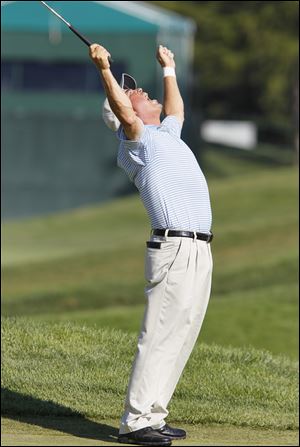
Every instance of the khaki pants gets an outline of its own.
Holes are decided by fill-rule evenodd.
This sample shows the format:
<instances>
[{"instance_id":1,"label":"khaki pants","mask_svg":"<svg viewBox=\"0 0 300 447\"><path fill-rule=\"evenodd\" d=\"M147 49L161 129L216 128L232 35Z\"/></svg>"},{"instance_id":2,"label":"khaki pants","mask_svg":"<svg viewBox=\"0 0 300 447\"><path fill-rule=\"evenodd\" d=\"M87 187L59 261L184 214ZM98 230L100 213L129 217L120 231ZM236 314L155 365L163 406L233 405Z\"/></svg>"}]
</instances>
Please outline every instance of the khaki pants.
<instances>
[{"instance_id":1,"label":"khaki pants","mask_svg":"<svg viewBox=\"0 0 300 447\"><path fill-rule=\"evenodd\" d=\"M121 420L120 435L147 427L160 428L165 424L164 420L168 414L167 407L180 377L197 339L206 311L210 295L212 268L212 260L210 244L203 241L180 237L151 236L151 242L159 242L147 248L145 263L145 276L148 283L145 290L147 301L141 332L139 337L137 351L131 374L125 405L125 410Z\"/></svg>"}]
</instances>

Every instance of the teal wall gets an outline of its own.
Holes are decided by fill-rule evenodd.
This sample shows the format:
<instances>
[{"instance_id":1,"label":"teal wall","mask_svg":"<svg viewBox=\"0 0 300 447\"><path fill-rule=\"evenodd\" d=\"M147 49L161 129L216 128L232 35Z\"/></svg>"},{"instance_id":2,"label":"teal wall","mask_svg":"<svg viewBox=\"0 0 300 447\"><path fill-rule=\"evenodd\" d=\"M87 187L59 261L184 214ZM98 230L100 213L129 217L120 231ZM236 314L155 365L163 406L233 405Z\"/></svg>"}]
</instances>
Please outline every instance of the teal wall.
<instances>
[{"instance_id":1,"label":"teal wall","mask_svg":"<svg viewBox=\"0 0 300 447\"><path fill-rule=\"evenodd\" d=\"M149 22L125 13L91 1L47 1L46 3L76 28L89 32L116 32L120 33L129 32L141 32L145 33L157 31L158 26ZM50 24L58 23L63 32L68 32L67 26L60 21L43 5L37 1L17 1L8 3L2 10L1 25L4 26L6 31L26 31L45 32Z\"/></svg>"},{"instance_id":2,"label":"teal wall","mask_svg":"<svg viewBox=\"0 0 300 447\"><path fill-rule=\"evenodd\" d=\"M3 32L2 37L2 46L1 55L2 59L27 59L41 61L90 61L88 51L88 47L71 32L69 30L68 34L63 34L61 42L56 45L51 43L47 34L43 33L23 32ZM156 47L156 34L138 34L138 33L122 35L112 34L91 34L87 37L93 42L98 43L107 48L110 52L114 61L119 62L125 62L129 72L139 80L141 78L146 85L155 83L156 71L156 61L155 57Z\"/></svg>"},{"instance_id":3,"label":"teal wall","mask_svg":"<svg viewBox=\"0 0 300 447\"><path fill-rule=\"evenodd\" d=\"M14 112L2 114L3 123L1 136L3 149L1 166L2 188L2 210L4 218L12 218L52 212L103 201L134 191L125 175L116 165L117 140L97 116L91 116L71 115L67 113L54 115L48 113Z\"/></svg>"},{"instance_id":4,"label":"teal wall","mask_svg":"<svg viewBox=\"0 0 300 447\"><path fill-rule=\"evenodd\" d=\"M53 212L89 204L102 202L135 191L123 172L116 165L118 139L104 124L101 117L101 111L104 98L103 90L98 92L83 94L76 92L20 92L12 91L2 94L2 112L1 117L2 137L2 198L1 205L2 219L11 219ZM155 57L149 58L141 63L146 54L155 54L156 43L155 36L135 35L128 35L123 39L115 35L92 35L93 41L101 43L109 48L115 61L126 63L126 70L134 76L152 96L156 94L156 64ZM40 60L80 60L89 62L88 49L72 33L63 36L63 42L57 47L52 46L45 34L23 33L6 33L3 37L3 50L2 57L15 60L24 59L23 44L26 48L26 58ZM134 55L128 50L135 47ZM95 77L99 76L95 66Z\"/></svg>"},{"instance_id":5,"label":"teal wall","mask_svg":"<svg viewBox=\"0 0 300 447\"><path fill-rule=\"evenodd\" d=\"M104 95L96 68L94 74L99 80L99 92L90 93L53 91L2 91L1 113L2 166L2 219L9 219L54 212L88 204L97 203L134 191L133 187L123 172L116 165L118 138L102 123L101 112ZM124 64L127 72L134 76L139 84L151 97L162 100L162 75L155 57L158 36L162 35L164 45L172 41L177 61L178 80L188 106L188 64L184 46L187 37L177 31L166 31L162 34L156 26L114 10L96 5L92 2L49 2L91 41L103 44L111 53L115 64ZM16 2L1 8L2 38L1 49L2 59L8 61L23 60L53 62L63 61L92 63L89 58L88 49L69 29L37 2ZM58 43L50 42L48 29L49 25L61 33ZM187 125L187 138L191 133Z\"/></svg>"}]
</instances>

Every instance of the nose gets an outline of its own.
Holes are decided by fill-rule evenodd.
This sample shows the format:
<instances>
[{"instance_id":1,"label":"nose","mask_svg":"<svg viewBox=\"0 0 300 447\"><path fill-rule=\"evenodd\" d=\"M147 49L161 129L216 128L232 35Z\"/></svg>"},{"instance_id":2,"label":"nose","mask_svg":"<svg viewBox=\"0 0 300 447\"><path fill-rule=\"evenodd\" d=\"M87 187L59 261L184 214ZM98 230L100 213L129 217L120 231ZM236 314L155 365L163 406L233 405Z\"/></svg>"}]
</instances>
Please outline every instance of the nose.
<instances>
[{"instance_id":1,"label":"nose","mask_svg":"<svg viewBox=\"0 0 300 447\"><path fill-rule=\"evenodd\" d=\"M137 90L138 94L143 95L147 100L148 98L148 93L144 92L142 88L138 88Z\"/></svg>"}]
</instances>

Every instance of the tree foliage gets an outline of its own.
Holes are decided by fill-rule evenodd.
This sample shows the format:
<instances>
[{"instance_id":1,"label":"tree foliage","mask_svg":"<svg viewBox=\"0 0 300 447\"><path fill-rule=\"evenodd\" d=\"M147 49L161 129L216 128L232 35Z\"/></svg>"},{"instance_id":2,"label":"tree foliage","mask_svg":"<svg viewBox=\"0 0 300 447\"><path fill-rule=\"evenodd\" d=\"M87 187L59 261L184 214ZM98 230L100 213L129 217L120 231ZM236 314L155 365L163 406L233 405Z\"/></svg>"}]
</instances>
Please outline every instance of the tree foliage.
<instances>
[{"instance_id":1,"label":"tree foliage","mask_svg":"<svg viewBox=\"0 0 300 447\"><path fill-rule=\"evenodd\" d=\"M171 9L195 20L197 25L194 62L195 78L194 106L200 105L206 118L235 118L239 119L248 118L262 119L285 126L291 125L298 80L298 17L299 3L295 1L162 1L154 3L162 7Z\"/></svg>"}]
</instances>

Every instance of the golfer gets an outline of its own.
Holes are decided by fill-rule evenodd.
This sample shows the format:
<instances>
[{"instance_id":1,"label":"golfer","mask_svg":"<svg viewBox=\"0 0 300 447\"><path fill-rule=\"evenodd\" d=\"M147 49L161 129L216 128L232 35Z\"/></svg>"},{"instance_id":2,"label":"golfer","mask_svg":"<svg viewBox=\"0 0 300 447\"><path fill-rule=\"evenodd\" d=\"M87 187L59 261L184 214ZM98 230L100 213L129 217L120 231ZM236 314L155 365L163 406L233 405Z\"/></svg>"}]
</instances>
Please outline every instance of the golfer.
<instances>
[{"instance_id":1,"label":"golfer","mask_svg":"<svg viewBox=\"0 0 300 447\"><path fill-rule=\"evenodd\" d=\"M111 110L107 111L106 120L112 120L120 140L118 164L135 184L149 216L152 229L150 239L146 244L145 270L147 303L127 393L124 413L121 420L118 441L124 443L143 445L171 445L172 440L183 439L187 436L184 430L171 427L164 421L168 414L167 407L197 339L206 311L210 295L212 269L211 242L211 211L208 187L203 174L191 150L181 139L181 131L184 119L184 106L176 80L174 55L168 48L159 45L157 59L163 69L164 95L163 106L140 88L129 89L124 85L120 86L110 71L109 52L100 45L94 44L90 47L90 55L99 70ZM163 111L165 118L160 120Z\"/></svg>"}]
</instances>

